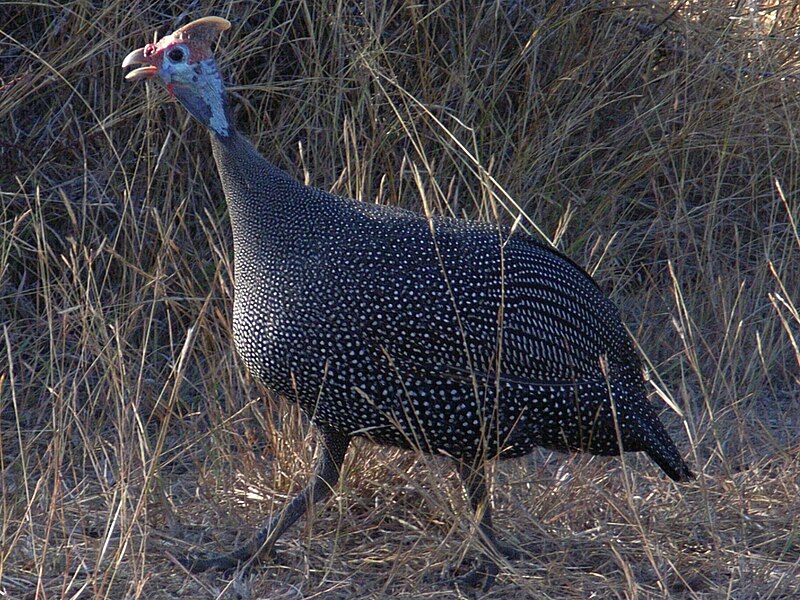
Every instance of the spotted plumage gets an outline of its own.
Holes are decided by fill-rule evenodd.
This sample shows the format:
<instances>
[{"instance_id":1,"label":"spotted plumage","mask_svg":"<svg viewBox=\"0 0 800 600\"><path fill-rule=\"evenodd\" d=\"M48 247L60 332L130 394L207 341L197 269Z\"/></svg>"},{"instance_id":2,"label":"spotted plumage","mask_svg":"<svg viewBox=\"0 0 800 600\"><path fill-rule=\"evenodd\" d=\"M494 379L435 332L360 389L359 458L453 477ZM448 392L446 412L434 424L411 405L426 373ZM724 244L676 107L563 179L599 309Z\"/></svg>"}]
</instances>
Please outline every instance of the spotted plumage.
<instances>
[{"instance_id":1,"label":"spotted plumage","mask_svg":"<svg viewBox=\"0 0 800 600\"><path fill-rule=\"evenodd\" d=\"M692 475L646 397L639 359L615 308L585 271L560 253L524 235L499 226L445 218L430 218L404 210L355 201L302 185L265 160L232 124L212 52L207 46L228 22L200 19L157 44L158 52L135 51L123 64L144 64L131 78L159 76L182 103L209 131L233 227L235 267L234 343L250 372L271 390L297 402L321 431L323 454L313 482L245 547L226 556L188 563L195 568L232 565L273 544L276 538L336 481L349 440L358 435L379 443L449 455L457 461L474 508L486 502L482 463L486 458L523 456L536 447L610 455L624 451L645 451L673 480L686 480ZM480 521L486 542L511 555L495 537L488 508ZM492 577L497 567L488 562L482 572Z\"/></svg>"}]
</instances>

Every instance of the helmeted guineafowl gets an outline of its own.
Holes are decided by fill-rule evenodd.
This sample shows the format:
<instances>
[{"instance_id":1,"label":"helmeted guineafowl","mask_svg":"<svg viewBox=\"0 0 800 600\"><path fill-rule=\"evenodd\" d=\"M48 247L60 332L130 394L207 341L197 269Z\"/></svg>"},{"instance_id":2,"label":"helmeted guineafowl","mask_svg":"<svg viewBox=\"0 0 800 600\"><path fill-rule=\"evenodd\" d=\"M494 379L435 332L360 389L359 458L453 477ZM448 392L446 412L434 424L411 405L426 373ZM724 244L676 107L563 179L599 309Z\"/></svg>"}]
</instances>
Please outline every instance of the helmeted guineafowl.
<instances>
[{"instance_id":1,"label":"helmeted guineafowl","mask_svg":"<svg viewBox=\"0 0 800 600\"><path fill-rule=\"evenodd\" d=\"M132 80L157 77L196 119L208 128L232 222L235 264L234 342L249 371L269 389L297 402L318 428L322 451L312 482L246 545L222 557L187 560L190 568L229 567L270 549L278 537L313 503L327 496L337 479L351 437L360 435L375 442L447 455L455 459L473 509L483 512L479 526L485 542L509 556L514 552L496 540L486 496L484 460L520 456L538 447L616 456L621 451L645 451L674 481L686 480L693 476L647 400L639 360L615 308L587 273L564 255L526 236L495 225L444 218L430 218L404 210L354 201L304 186L265 160L235 128L211 46L230 23L221 18L206 16L126 56L122 66L139 66L125 76ZM490 583L498 567L488 559L466 579L471 584Z\"/></svg>"}]
</instances>

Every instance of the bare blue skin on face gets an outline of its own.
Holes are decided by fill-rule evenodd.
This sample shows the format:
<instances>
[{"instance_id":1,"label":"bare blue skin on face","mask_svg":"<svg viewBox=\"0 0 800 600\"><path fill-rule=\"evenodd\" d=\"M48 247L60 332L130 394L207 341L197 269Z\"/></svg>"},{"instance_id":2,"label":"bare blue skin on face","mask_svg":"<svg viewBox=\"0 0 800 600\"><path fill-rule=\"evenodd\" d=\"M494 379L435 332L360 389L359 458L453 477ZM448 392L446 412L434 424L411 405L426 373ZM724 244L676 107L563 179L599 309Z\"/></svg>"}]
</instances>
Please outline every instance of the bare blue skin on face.
<instances>
[{"instance_id":1,"label":"bare blue skin on face","mask_svg":"<svg viewBox=\"0 0 800 600\"><path fill-rule=\"evenodd\" d=\"M205 125L214 133L224 138L231 134L226 108L226 96L223 82L213 57L190 64L187 61L189 55L187 46L177 45L165 54L158 74L170 91L197 120Z\"/></svg>"}]
</instances>

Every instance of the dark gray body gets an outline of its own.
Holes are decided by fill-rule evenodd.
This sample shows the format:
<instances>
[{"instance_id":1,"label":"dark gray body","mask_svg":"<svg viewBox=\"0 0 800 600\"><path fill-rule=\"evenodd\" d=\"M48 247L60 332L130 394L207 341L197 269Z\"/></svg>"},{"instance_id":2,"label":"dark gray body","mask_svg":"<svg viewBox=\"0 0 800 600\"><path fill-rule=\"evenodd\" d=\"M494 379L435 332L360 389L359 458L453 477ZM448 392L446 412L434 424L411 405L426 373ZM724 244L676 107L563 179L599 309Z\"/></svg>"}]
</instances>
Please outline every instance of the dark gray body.
<instances>
[{"instance_id":1,"label":"dark gray body","mask_svg":"<svg viewBox=\"0 0 800 600\"><path fill-rule=\"evenodd\" d=\"M208 128L232 223L235 261L234 335L236 346L251 372L272 391L297 402L318 426L320 454L311 481L244 544L225 554L204 558L189 556L179 562L192 571L236 567L272 550L276 541L310 506L328 496L338 480L351 437L366 436L376 442L453 456L483 540L491 551L461 581L487 590L500 570L495 555L518 558L519 550L499 540L493 525L483 459L520 456L537 446L614 455L623 450L645 450L672 479L685 480L693 476L646 399L638 357L615 309L586 272L564 256L527 238L490 225L447 219L430 219L404 210L355 202L301 185L270 164L235 130L211 46L231 24L221 17L203 17L124 57L123 67L136 66L127 79L158 77L195 118Z\"/></svg>"},{"instance_id":2,"label":"dark gray body","mask_svg":"<svg viewBox=\"0 0 800 600\"><path fill-rule=\"evenodd\" d=\"M645 450L672 478L683 479L689 471L645 396L639 359L615 309L587 273L567 258L524 235L512 235L498 227L452 219L428 219L416 213L344 199L300 184L267 162L236 133L231 138L214 138L214 149L229 206L234 231L236 292L234 315L235 345L251 372L270 389L295 401L319 426L348 436L361 434L379 443L443 453L468 461L480 456L520 456L538 446L613 455L623 450Z\"/></svg>"}]
</instances>

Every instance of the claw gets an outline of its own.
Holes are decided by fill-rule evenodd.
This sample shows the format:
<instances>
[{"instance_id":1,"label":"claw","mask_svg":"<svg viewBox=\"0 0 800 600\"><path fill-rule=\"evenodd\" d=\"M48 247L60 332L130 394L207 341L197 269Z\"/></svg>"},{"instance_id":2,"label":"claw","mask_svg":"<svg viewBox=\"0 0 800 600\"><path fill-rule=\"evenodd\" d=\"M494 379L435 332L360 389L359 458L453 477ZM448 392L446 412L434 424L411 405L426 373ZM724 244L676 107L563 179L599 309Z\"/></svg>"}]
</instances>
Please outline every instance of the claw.
<instances>
[{"instance_id":1,"label":"claw","mask_svg":"<svg viewBox=\"0 0 800 600\"><path fill-rule=\"evenodd\" d=\"M193 573L198 573L206 571L210 569L224 570L225 571L236 568L243 563L228 555L216 555L203 559L197 557L189 556L177 558L178 562L189 571Z\"/></svg>"},{"instance_id":2,"label":"claw","mask_svg":"<svg viewBox=\"0 0 800 600\"><path fill-rule=\"evenodd\" d=\"M493 585L499 572L499 567L493 562L489 560L484 560L475 567L465 574L457 578L457 583L472 589L480 588L482 592L487 592Z\"/></svg>"}]
</instances>

